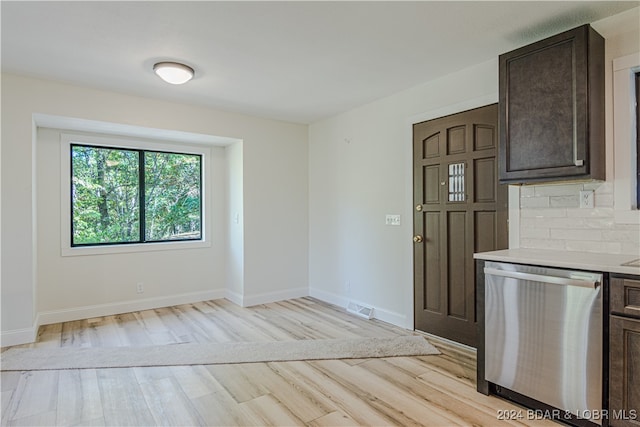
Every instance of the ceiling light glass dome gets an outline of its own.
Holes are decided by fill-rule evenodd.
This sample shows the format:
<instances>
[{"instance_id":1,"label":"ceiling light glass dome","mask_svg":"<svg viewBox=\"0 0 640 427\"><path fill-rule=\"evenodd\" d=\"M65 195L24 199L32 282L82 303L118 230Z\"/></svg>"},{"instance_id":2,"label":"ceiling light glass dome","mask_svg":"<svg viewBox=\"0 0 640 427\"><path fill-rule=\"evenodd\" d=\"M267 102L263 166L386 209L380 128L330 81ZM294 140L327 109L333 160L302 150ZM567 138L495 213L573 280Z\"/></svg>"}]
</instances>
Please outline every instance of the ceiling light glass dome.
<instances>
[{"instance_id":1,"label":"ceiling light glass dome","mask_svg":"<svg viewBox=\"0 0 640 427\"><path fill-rule=\"evenodd\" d=\"M154 65L153 70L160 78L168 83L177 85L186 83L194 77L194 69L184 64L173 62L159 62Z\"/></svg>"}]
</instances>

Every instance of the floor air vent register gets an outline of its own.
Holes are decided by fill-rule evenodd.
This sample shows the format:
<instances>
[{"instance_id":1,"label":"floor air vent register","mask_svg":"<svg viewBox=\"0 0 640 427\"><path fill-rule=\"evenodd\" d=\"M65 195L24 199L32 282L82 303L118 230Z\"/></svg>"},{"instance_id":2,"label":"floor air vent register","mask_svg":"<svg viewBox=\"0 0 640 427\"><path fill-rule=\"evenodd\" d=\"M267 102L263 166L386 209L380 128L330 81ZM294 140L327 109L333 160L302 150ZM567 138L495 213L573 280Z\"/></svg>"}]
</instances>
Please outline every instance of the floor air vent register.
<instances>
[{"instance_id":1,"label":"floor air vent register","mask_svg":"<svg viewBox=\"0 0 640 427\"><path fill-rule=\"evenodd\" d=\"M374 308L358 304L354 302L349 302L347 306L347 311L361 317L365 318L369 320L373 318Z\"/></svg>"}]
</instances>

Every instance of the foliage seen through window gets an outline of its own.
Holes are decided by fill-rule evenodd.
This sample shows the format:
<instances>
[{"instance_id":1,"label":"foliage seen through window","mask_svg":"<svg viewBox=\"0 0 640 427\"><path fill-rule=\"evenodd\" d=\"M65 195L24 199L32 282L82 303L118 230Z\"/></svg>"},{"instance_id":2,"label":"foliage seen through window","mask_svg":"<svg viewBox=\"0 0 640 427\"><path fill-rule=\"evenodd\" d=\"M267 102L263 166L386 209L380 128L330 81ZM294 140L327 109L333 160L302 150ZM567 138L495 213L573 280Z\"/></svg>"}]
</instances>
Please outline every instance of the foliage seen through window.
<instances>
[{"instance_id":1,"label":"foliage seen through window","mask_svg":"<svg viewBox=\"0 0 640 427\"><path fill-rule=\"evenodd\" d=\"M202 236L201 155L101 147L72 144L71 149L71 178L72 246L153 242L184 240L200 240Z\"/></svg>"}]
</instances>

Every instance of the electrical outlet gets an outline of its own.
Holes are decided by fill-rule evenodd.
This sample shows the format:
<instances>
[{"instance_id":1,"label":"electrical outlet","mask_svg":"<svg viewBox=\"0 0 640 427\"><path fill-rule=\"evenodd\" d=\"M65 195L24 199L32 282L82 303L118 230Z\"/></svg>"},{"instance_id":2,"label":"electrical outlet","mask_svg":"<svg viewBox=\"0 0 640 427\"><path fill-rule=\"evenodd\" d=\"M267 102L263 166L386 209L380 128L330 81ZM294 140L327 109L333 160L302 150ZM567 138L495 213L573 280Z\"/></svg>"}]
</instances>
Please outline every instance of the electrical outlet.
<instances>
[{"instance_id":1,"label":"electrical outlet","mask_svg":"<svg viewBox=\"0 0 640 427\"><path fill-rule=\"evenodd\" d=\"M579 196L580 201L579 204L580 208L594 208L594 191L592 190L583 190L585 191L580 191Z\"/></svg>"},{"instance_id":2,"label":"electrical outlet","mask_svg":"<svg viewBox=\"0 0 640 427\"><path fill-rule=\"evenodd\" d=\"M138 295L144 293L144 284L143 282L139 282L136 287Z\"/></svg>"}]
</instances>

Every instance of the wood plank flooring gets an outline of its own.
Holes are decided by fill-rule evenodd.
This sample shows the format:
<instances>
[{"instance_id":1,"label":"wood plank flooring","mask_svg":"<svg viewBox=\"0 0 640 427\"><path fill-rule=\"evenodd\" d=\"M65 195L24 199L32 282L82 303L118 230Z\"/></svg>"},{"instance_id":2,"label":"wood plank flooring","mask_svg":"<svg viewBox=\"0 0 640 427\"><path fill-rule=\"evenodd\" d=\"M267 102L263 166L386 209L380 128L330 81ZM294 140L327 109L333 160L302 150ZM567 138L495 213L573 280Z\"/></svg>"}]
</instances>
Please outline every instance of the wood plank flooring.
<instances>
[{"instance_id":1,"label":"wood plank flooring","mask_svg":"<svg viewBox=\"0 0 640 427\"><path fill-rule=\"evenodd\" d=\"M223 365L15 372L1 372L1 425L46 426L52 425L169 426L357 426L456 426L557 425L549 420L528 420L526 410L499 399L475 392L475 355L472 351L429 337L430 341L441 351L441 355L350 360L305 361ZM243 309L224 299L44 326L40 328L37 342L21 347L80 347L141 346L194 342L264 341L410 335L415 333L375 320L367 320L351 315L342 309L311 298L301 298ZM499 420L497 415L512 410L525 416L519 420Z\"/></svg>"}]
</instances>

